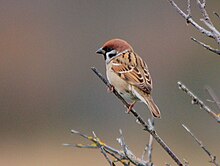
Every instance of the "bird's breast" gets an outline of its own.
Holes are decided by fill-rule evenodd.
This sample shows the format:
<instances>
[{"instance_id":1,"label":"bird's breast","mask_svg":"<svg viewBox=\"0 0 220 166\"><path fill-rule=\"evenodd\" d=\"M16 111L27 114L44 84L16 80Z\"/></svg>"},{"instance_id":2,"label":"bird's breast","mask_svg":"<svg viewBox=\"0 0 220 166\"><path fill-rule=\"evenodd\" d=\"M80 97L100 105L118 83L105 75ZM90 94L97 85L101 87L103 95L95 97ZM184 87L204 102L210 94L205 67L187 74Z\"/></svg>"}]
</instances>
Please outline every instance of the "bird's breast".
<instances>
[{"instance_id":1,"label":"bird's breast","mask_svg":"<svg viewBox=\"0 0 220 166\"><path fill-rule=\"evenodd\" d=\"M122 96L123 97L127 99L133 100L137 100L137 98L132 92L132 85L131 85L128 83L123 79L116 74L112 69L107 67L106 73L108 81L110 82L110 84L114 86L115 90L121 94Z\"/></svg>"}]
</instances>

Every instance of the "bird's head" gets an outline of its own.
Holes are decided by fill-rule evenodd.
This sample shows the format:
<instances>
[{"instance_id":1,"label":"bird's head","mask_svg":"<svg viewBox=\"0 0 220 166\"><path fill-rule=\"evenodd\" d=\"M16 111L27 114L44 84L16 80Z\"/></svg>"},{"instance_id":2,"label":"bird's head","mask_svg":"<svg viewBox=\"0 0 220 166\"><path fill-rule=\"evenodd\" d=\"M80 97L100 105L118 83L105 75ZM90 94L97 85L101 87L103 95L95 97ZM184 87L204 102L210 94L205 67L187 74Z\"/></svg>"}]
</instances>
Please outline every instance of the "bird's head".
<instances>
[{"instance_id":1,"label":"bird's head","mask_svg":"<svg viewBox=\"0 0 220 166\"><path fill-rule=\"evenodd\" d=\"M127 51L133 51L133 49L130 44L129 44L125 41L121 39L113 39L108 41L101 47L101 48L96 51L96 53L101 54L103 55L106 62L107 63L108 63L115 57L121 53Z\"/></svg>"}]
</instances>

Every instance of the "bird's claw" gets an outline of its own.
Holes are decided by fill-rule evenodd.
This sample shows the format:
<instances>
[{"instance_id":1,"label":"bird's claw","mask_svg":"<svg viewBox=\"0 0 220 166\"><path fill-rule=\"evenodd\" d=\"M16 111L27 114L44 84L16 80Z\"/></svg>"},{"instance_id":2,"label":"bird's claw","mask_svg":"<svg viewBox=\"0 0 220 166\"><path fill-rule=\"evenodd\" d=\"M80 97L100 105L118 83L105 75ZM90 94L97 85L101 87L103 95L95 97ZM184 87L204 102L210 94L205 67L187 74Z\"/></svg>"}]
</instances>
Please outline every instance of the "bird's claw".
<instances>
[{"instance_id":1,"label":"bird's claw","mask_svg":"<svg viewBox=\"0 0 220 166\"><path fill-rule=\"evenodd\" d=\"M115 86L111 85L107 88L107 92L110 93L112 93L114 91L114 87Z\"/></svg>"},{"instance_id":2,"label":"bird's claw","mask_svg":"<svg viewBox=\"0 0 220 166\"><path fill-rule=\"evenodd\" d=\"M129 114L133 108L136 102L135 100L133 103L131 103L127 109L126 113L128 113Z\"/></svg>"}]
</instances>

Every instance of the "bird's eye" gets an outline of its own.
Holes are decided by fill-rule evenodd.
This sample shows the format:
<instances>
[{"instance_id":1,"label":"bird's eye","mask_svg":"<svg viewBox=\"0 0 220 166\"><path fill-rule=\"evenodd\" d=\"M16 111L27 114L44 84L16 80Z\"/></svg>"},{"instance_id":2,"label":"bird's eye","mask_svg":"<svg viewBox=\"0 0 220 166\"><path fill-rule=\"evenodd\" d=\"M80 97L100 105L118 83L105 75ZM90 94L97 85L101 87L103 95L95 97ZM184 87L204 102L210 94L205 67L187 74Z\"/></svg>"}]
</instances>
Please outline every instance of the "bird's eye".
<instances>
[{"instance_id":1,"label":"bird's eye","mask_svg":"<svg viewBox=\"0 0 220 166\"><path fill-rule=\"evenodd\" d=\"M109 52L113 50L113 48L107 47L106 50L106 52Z\"/></svg>"}]
</instances>

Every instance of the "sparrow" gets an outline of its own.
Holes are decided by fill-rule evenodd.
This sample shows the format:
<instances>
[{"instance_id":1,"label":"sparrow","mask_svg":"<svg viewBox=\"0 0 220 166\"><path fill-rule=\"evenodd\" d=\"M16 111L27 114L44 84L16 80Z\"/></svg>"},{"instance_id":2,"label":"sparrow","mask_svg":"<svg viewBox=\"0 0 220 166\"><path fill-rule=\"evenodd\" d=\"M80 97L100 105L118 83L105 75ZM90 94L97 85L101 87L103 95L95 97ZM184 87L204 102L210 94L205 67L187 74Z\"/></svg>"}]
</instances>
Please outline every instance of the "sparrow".
<instances>
[{"instance_id":1,"label":"sparrow","mask_svg":"<svg viewBox=\"0 0 220 166\"><path fill-rule=\"evenodd\" d=\"M103 55L105 60L106 66L106 75L109 82L116 91L123 97L132 101L128 110L129 113L137 101L144 102L148 107L154 118L160 118L161 116L160 112L151 95L153 86L152 83L152 79L149 72L148 68L146 64L139 55L135 53L132 47L129 43L124 40L120 39L113 39L108 41L100 48L95 52L102 55Z\"/></svg>"}]
</instances>

